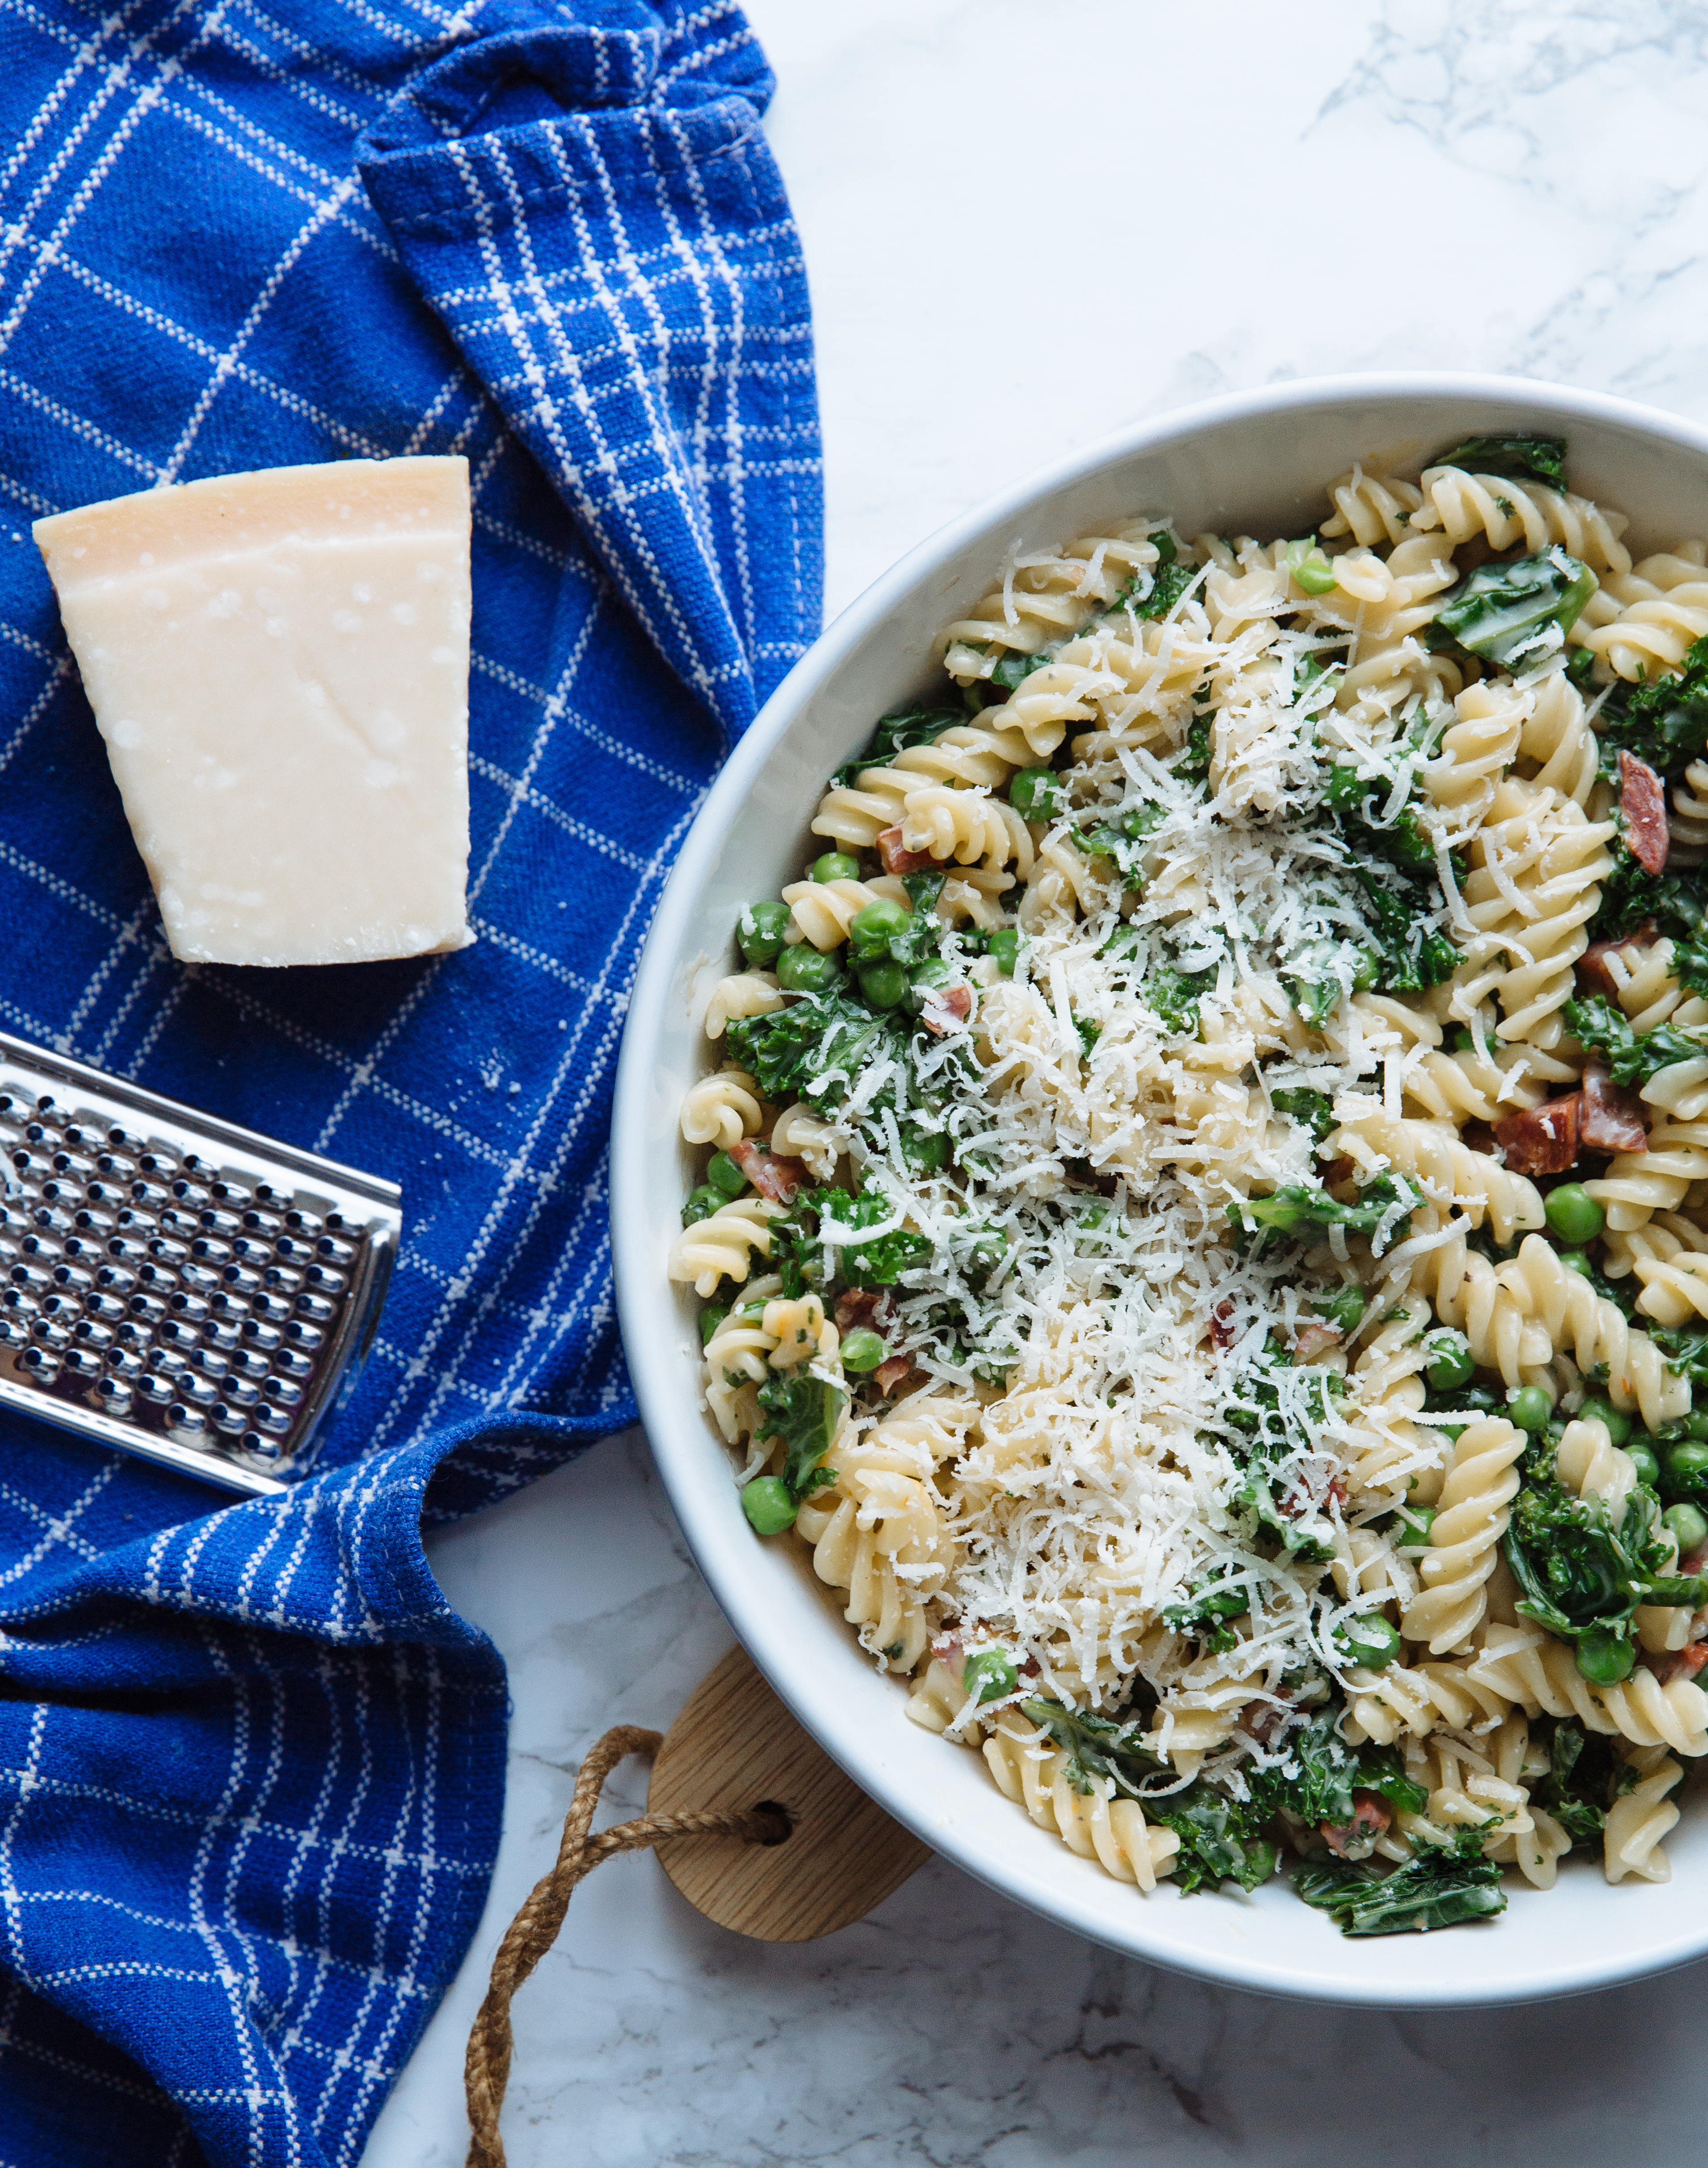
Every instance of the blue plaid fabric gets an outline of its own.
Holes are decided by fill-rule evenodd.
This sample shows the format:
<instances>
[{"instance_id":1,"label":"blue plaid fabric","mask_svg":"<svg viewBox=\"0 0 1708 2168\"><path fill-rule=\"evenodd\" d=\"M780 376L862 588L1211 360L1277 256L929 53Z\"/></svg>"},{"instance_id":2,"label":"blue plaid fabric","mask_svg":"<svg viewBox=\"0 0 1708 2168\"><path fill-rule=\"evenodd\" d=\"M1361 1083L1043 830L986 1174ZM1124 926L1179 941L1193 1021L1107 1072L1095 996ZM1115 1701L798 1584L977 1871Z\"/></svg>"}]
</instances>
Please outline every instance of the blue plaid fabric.
<instances>
[{"instance_id":1,"label":"blue plaid fabric","mask_svg":"<svg viewBox=\"0 0 1708 2168\"><path fill-rule=\"evenodd\" d=\"M501 1809L505 1683L496 1653L444 1605L422 1555L420 1522L491 1501L633 1416L610 1301L604 1149L612 1073L631 973L664 875L725 747L816 630L820 583L818 439L805 283L782 188L758 128L771 79L736 7L666 0L0 0L0 1007L5 1027L214 1111L398 1180L406 1197L406 1244L374 1356L309 1481L288 1498L220 1506L216 1492L13 1419L0 1421L0 2168L352 2162L479 1917ZM28 531L34 515L166 483L252 466L421 451L467 454L475 506L470 949L416 962L274 974L181 967L171 959Z\"/></svg>"}]
</instances>

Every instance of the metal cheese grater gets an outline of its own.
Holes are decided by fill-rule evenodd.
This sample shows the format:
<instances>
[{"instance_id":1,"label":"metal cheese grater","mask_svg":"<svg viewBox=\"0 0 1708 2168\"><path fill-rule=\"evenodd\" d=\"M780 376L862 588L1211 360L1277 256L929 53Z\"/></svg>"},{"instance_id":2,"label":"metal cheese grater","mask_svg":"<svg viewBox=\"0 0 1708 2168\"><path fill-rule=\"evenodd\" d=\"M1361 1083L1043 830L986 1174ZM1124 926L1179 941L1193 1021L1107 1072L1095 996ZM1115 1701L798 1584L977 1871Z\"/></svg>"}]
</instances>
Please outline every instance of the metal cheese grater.
<instances>
[{"instance_id":1,"label":"metal cheese grater","mask_svg":"<svg viewBox=\"0 0 1708 2168\"><path fill-rule=\"evenodd\" d=\"M0 1033L0 1168L5 1181L0 1234L0 1403L229 1488L252 1494L278 1493L309 1471L320 1427L371 1345L401 1230L397 1187L221 1121Z\"/></svg>"}]
</instances>

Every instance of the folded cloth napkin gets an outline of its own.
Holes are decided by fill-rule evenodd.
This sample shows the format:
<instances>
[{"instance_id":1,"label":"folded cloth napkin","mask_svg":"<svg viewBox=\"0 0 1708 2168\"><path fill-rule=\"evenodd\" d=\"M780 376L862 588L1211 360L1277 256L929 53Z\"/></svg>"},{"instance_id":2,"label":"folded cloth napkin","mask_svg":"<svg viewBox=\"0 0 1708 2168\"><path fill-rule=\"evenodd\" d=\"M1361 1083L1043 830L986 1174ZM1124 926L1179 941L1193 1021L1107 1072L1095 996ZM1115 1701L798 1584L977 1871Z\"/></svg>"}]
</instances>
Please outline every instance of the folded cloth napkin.
<instances>
[{"instance_id":1,"label":"folded cloth napkin","mask_svg":"<svg viewBox=\"0 0 1708 2168\"><path fill-rule=\"evenodd\" d=\"M310 1481L284 1499L243 1502L17 1419L0 1420L0 2165L352 2163L477 1921L499 1831L506 1687L496 1652L444 1604L422 1554L420 1522L491 1501L633 1416L611 1308L604 1143L625 993L663 877L725 747L816 629L820 582L818 441L806 290L785 194L758 127L771 78L735 6L637 0L40 0L0 31L0 1023L205 1108L398 1180L406 1241L374 1352ZM180 966L170 958L27 526L35 514L195 476L263 465L422 451L467 453L475 502L471 901L477 946L408 963L273 973Z\"/></svg>"}]
</instances>

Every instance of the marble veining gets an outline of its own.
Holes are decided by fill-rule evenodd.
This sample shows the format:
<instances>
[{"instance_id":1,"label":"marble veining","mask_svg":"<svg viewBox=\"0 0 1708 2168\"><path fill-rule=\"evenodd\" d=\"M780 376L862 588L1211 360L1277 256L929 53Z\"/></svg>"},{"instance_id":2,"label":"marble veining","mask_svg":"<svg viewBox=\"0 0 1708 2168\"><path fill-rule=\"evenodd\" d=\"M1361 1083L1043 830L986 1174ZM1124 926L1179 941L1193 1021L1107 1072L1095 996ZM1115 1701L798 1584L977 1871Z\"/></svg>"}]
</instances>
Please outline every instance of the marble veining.
<instances>
[{"instance_id":1,"label":"marble veining","mask_svg":"<svg viewBox=\"0 0 1708 2168\"><path fill-rule=\"evenodd\" d=\"M1611 390L1708 420L1708 270L1702 263L1708 13L1693 0L1318 0L1304 13L1244 0L1165 8L1156 0L747 1L782 85L769 125L804 231L814 292L826 437L830 607L834 611L925 534L1030 470L1126 422L1214 393L1321 371L1414 366L1511 371ZM1708 1967L1566 2003L1453 2016L1337 2012L1206 1987L1091 1947L935 1862L862 1924L814 1946L764 1948L712 1928L644 1857L603 1867L576 1899L564 1938L517 2001L517 2062L505 2130L513 2165L872 2168L1251 2162L1271 2168L1456 2161L1462 2168L1550 2168L1608 2150L1683 2158L1700 2138L1695 2006ZM627 1436L431 1545L450 1599L493 1634L510 1662L515 1706L505 1848L476 1948L379 2122L365 2168L451 2168L464 2159L461 2052L497 1935L550 1856L581 1753L613 1721L666 1724L729 1637L682 1542L639 1435ZM616 1813L639 1808L644 1772L630 1766L611 1790Z\"/></svg>"}]
</instances>

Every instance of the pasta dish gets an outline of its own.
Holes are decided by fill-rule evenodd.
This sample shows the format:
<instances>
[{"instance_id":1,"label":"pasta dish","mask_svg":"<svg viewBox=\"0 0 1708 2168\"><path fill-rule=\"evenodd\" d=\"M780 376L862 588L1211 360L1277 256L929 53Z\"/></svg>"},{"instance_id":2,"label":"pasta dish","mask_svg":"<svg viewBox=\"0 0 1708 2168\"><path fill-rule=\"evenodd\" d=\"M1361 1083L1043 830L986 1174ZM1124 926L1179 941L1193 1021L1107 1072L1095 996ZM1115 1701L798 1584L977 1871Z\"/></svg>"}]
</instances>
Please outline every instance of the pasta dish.
<instances>
[{"instance_id":1,"label":"pasta dish","mask_svg":"<svg viewBox=\"0 0 1708 2168\"><path fill-rule=\"evenodd\" d=\"M908 1714L969 1751L1032 1820L1129 1884L1254 1888L1278 1871L1350 1935L1479 1921L1584 1850L1612 1880L1662 1880L1686 1767L1708 1746L1708 544L1687 540L1633 564L1621 517L1571 490L1558 438L1480 437L1445 449L1414 480L1359 466L1332 482L1317 530L1276 540L1180 532L1159 513L1006 561L942 642L939 680L830 780L798 880L745 909L704 1017L713 1065L686 1096L680 1126L701 1164L668 1268L699 1298L708 1412L741 1461L742 1504L758 1537L801 1540L875 1661L912 1681Z\"/></svg>"}]
</instances>

